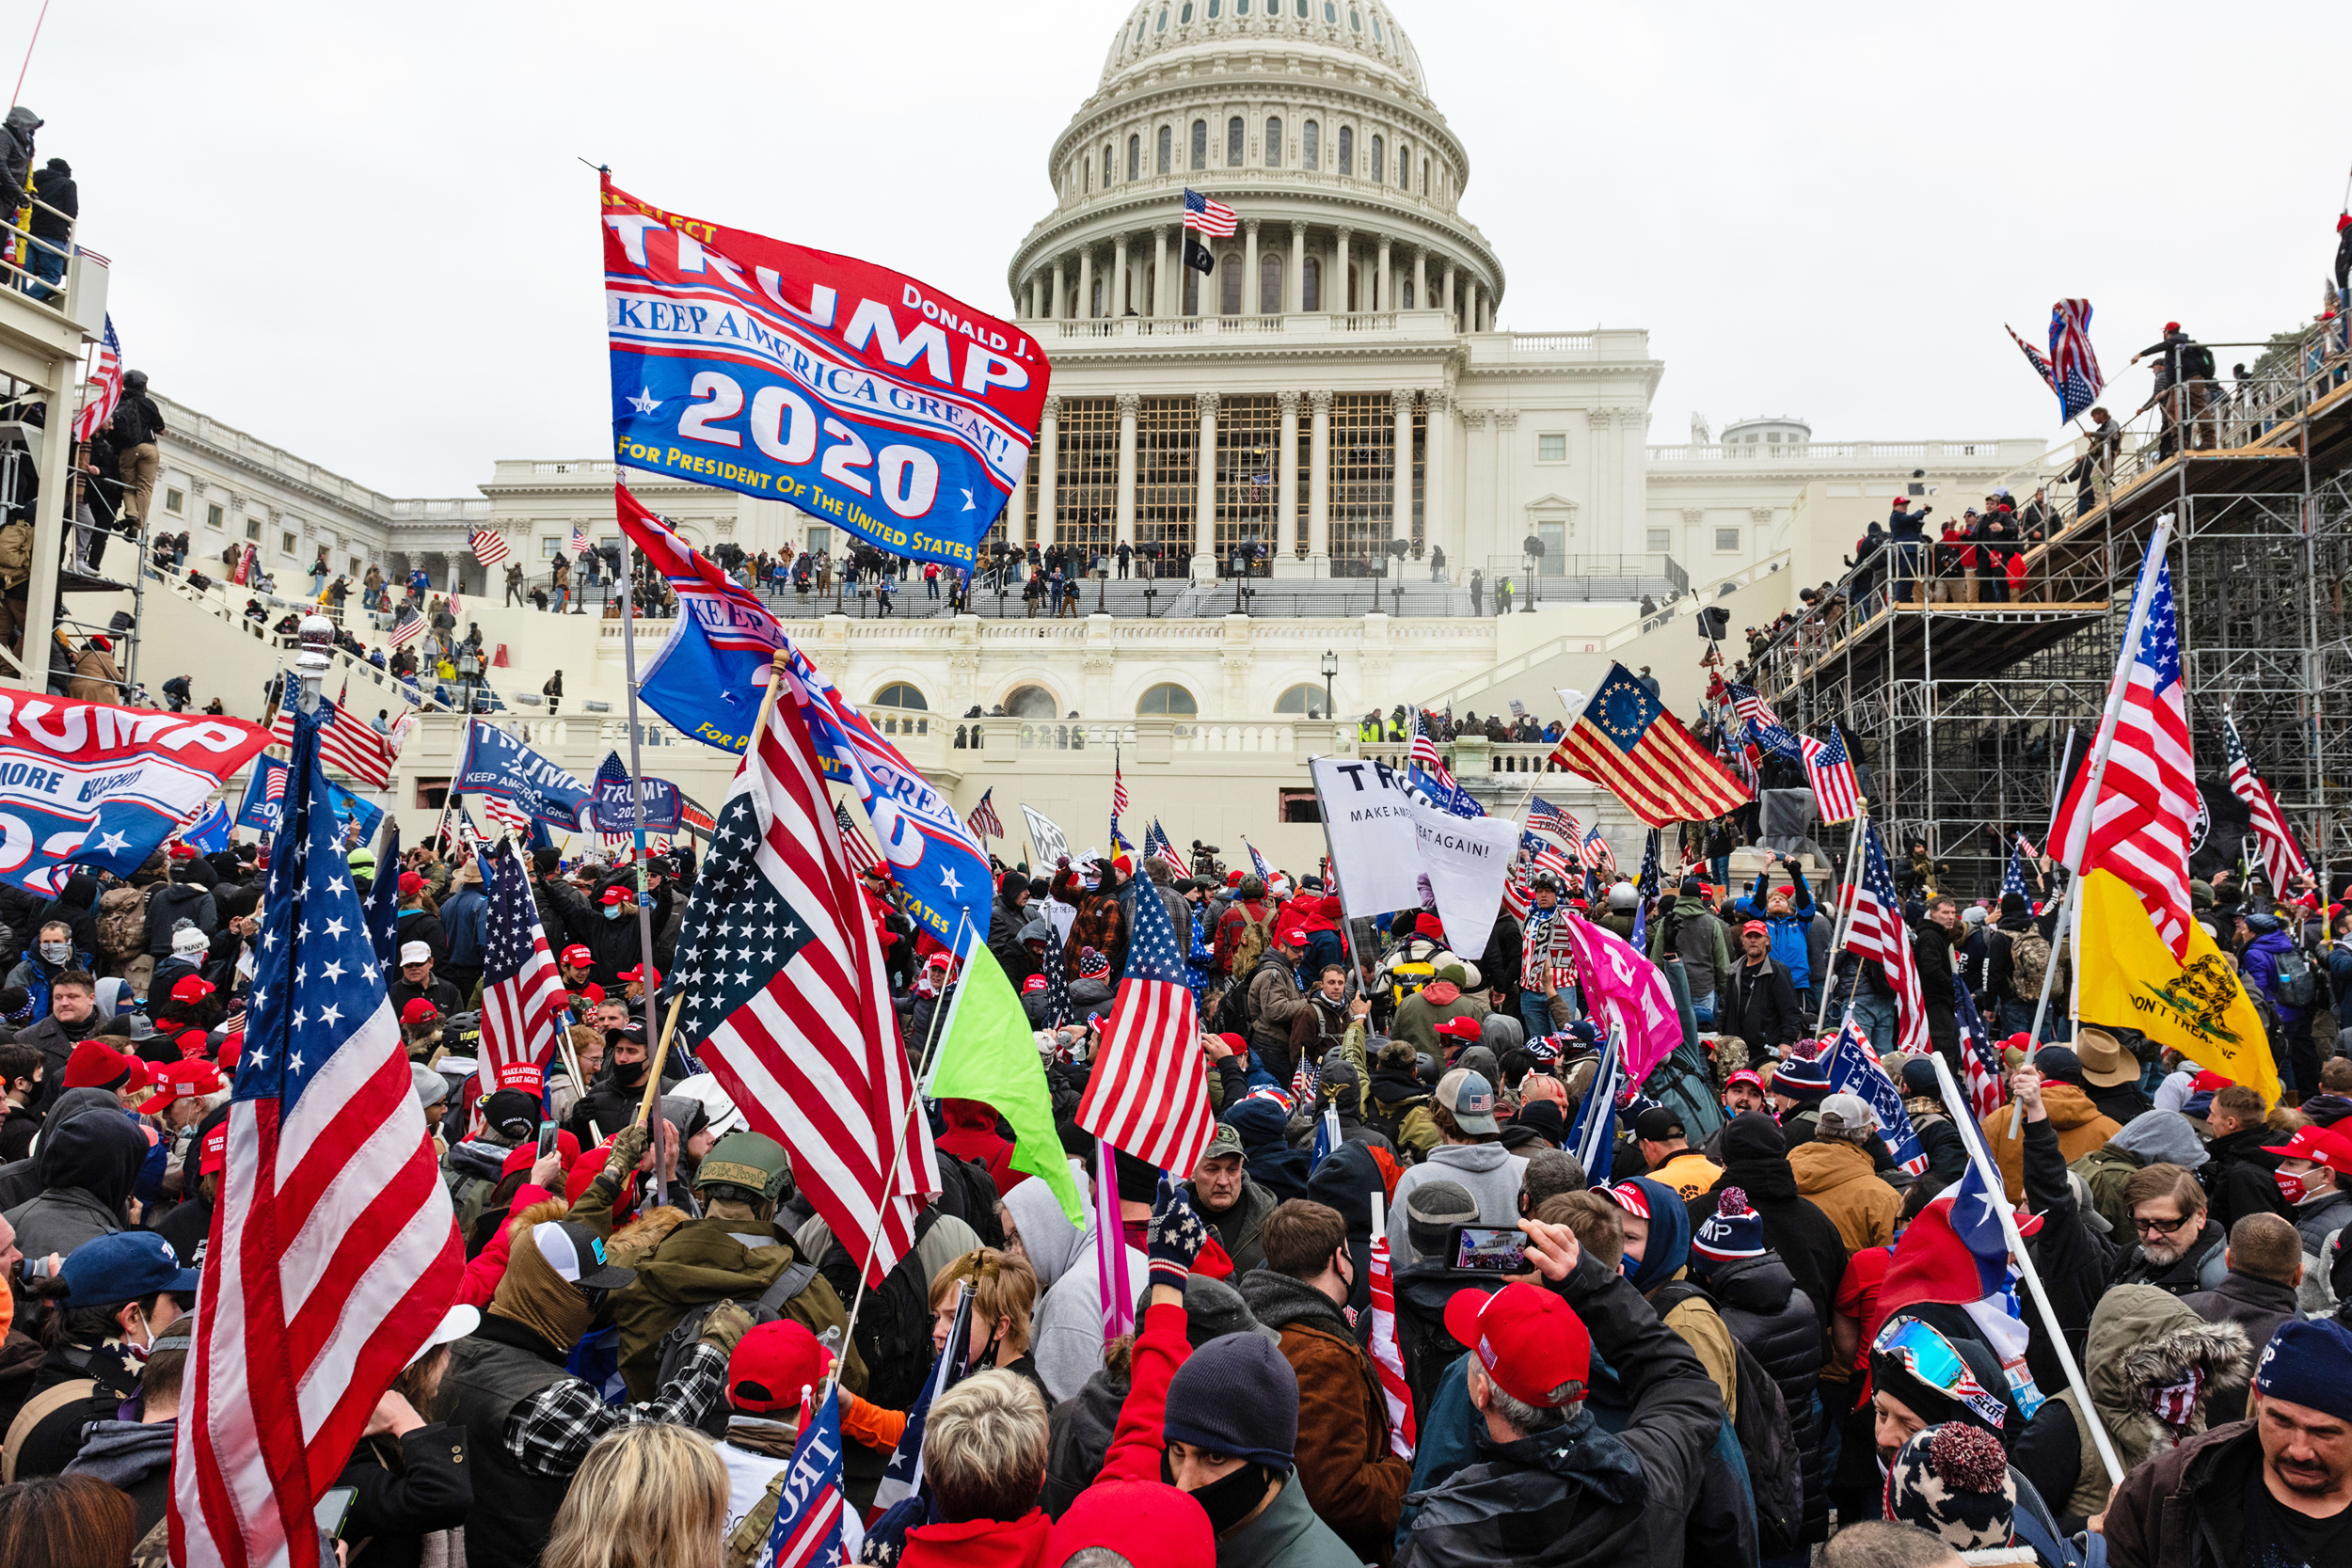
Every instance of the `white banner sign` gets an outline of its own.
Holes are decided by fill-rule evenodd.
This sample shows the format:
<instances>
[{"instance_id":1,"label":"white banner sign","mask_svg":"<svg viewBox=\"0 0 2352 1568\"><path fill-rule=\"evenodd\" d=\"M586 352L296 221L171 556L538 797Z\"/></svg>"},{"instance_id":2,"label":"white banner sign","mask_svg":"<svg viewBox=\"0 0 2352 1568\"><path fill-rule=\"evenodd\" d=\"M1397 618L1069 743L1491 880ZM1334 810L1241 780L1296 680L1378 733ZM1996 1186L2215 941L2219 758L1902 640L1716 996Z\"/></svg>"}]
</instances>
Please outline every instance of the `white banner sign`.
<instances>
[{"instance_id":1,"label":"white banner sign","mask_svg":"<svg viewBox=\"0 0 2352 1568\"><path fill-rule=\"evenodd\" d=\"M1040 812L1025 804L1021 807L1026 823L1029 840L1038 859L1033 871L1049 879L1057 860L1070 854L1068 841L1060 829Z\"/></svg>"},{"instance_id":2,"label":"white banner sign","mask_svg":"<svg viewBox=\"0 0 2352 1568\"><path fill-rule=\"evenodd\" d=\"M1399 773L1379 762L1320 757L1310 764L1322 804L1327 839L1345 910L1353 917L1435 905L1455 954L1473 958L1484 951L1502 903L1504 881L1518 838L1518 825L1498 817L1461 818L1411 799Z\"/></svg>"}]
</instances>

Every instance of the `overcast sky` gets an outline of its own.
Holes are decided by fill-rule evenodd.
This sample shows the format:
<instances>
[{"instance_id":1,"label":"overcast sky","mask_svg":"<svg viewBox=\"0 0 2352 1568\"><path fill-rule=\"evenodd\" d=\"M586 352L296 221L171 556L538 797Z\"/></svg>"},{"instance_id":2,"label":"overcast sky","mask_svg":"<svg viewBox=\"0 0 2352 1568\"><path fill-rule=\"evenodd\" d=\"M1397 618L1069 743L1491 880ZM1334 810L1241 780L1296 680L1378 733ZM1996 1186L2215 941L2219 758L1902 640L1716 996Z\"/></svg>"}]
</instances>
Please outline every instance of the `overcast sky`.
<instances>
[{"instance_id":1,"label":"overcast sky","mask_svg":"<svg viewBox=\"0 0 2352 1568\"><path fill-rule=\"evenodd\" d=\"M1125 6L990 3L620 5L421 0L391 7L56 2L20 99L46 117L39 153L68 157L80 179L84 244L113 258L112 312L128 357L160 391L396 496L469 495L499 457L595 456L609 450L592 161L609 161L625 189L673 210L875 261L1007 315L1006 260L1051 202L1043 153L1097 79ZM2320 56L2344 12L2313 3L2265 6L2254 23L2222 6L1619 6L1398 0L1438 103L1471 157L1464 206L1508 269L1502 325L1523 330L1645 325L1667 372L1653 406L1652 442L1686 440L1690 415L1800 414L1822 439L2056 436L2056 409L2000 327L2039 340L2054 297L2090 297L2097 350L2129 407L2148 385L2123 363L2173 316L2211 341L2261 338L2315 312L2352 153L2352 118ZM0 54L18 58L40 0L0 0Z\"/></svg>"}]
</instances>

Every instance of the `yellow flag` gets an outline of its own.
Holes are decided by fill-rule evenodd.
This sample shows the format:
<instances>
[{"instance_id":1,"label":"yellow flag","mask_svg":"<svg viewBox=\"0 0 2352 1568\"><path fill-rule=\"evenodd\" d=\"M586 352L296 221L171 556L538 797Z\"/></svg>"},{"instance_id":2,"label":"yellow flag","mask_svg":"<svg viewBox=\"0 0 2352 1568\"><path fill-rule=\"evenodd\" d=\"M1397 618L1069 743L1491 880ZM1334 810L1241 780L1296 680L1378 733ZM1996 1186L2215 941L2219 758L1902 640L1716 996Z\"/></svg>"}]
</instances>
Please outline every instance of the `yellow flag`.
<instances>
[{"instance_id":1,"label":"yellow flag","mask_svg":"<svg viewBox=\"0 0 2352 1568\"><path fill-rule=\"evenodd\" d=\"M2201 927L2191 924L2186 962L2175 958L2130 886L2109 872L2095 869L2083 879L2078 1006L2084 1022L2129 1026L2233 1082L2258 1089L2271 1103L2279 1099L2281 1085L2261 1016L2241 984L2234 968Z\"/></svg>"}]
</instances>

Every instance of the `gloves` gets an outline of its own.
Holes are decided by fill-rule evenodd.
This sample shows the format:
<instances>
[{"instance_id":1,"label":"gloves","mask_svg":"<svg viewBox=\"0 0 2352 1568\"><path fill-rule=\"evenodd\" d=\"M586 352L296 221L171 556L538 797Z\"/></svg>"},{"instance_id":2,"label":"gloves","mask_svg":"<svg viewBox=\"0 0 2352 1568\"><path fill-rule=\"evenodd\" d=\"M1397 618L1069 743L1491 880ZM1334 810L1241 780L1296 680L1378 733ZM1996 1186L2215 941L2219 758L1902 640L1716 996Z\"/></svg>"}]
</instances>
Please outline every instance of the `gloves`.
<instances>
[{"instance_id":1,"label":"gloves","mask_svg":"<svg viewBox=\"0 0 2352 1568\"><path fill-rule=\"evenodd\" d=\"M1147 1232L1151 1283L1183 1291L1194 1262L1207 1241L1207 1230L1182 1188L1163 1179Z\"/></svg>"},{"instance_id":2,"label":"gloves","mask_svg":"<svg viewBox=\"0 0 2352 1568\"><path fill-rule=\"evenodd\" d=\"M644 1124L631 1123L617 1134L612 1146L604 1169L605 1175L617 1178L634 1169L650 1146L650 1132Z\"/></svg>"},{"instance_id":3,"label":"gloves","mask_svg":"<svg viewBox=\"0 0 2352 1568\"><path fill-rule=\"evenodd\" d=\"M701 1343L712 1346L730 1355L737 1343L754 1325L755 1321L750 1311L739 1303L724 1301L714 1306L705 1320L700 1338Z\"/></svg>"}]
</instances>

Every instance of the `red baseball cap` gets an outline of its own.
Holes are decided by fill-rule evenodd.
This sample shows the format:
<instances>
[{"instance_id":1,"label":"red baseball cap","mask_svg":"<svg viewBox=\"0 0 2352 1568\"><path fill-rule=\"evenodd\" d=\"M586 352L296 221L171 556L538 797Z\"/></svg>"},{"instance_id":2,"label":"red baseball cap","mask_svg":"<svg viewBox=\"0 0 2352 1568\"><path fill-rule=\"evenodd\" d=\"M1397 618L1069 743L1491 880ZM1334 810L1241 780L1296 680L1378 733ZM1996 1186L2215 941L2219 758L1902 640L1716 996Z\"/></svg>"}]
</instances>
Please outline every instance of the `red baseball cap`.
<instances>
[{"instance_id":1,"label":"red baseball cap","mask_svg":"<svg viewBox=\"0 0 2352 1568\"><path fill-rule=\"evenodd\" d=\"M592 1006L606 1001L606 992L600 985L592 982L582 987L575 995L578 999Z\"/></svg>"},{"instance_id":2,"label":"red baseball cap","mask_svg":"<svg viewBox=\"0 0 2352 1568\"><path fill-rule=\"evenodd\" d=\"M616 884L606 888L600 895L600 903L606 906L616 906L630 897L628 890Z\"/></svg>"},{"instance_id":3,"label":"red baseball cap","mask_svg":"<svg viewBox=\"0 0 2352 1568\"><path fill-rule=\"evenodd\" d=\"M425 1019L438 1018L438 1009L432 1001L421 996L413 998L403 1006L399 1020L404 1025L412 1024Z\"/></svg>"},{"instance_id":4,"label":"red baseball cap","mask_svg":"<svg viewBox=\"0 0 2352 1568\"><path fill-rule=\"evenodd\" d=\"M1533 1406L1552 1407L1583 1398L1590 1370L1591 1339L1586 1327L1563 1299L1532 1284L1515 1280L1490 1294L1475 1289L1459 1290L1448 1302L1443 1318L1453 1338L1475 1354L1487 1375L1509 1395ZM1555 1399L1554 1389L1567 1388L1565 1396Z\"/></svg>"},{"instance_id":5,"label":"red baseball cap","mask_svg":"<svg viewBox=\"0 0 2352 1568\"><path fill-rule=\"evenodd\" d=\"M2282 1146L2265 1146L2264 1151L2285 1158L2308 1160L2342 1174L2352 1175L2352 1143L2330 1128L2311 1124L2296 1129L2290 1142Z\"/></svg>"},{"instance_id":6,"label":"red baseball cap","mask_svg":"<svg viewBox=\"0 0 2352 1568\"><path fill-rule=\"evenodd\" d=\"M228 1123L225 1119L203 1135L200 1146L198 1172L199 1176L218 1173L224 1169L226 1147L228 1136Z\"/></svg>"},{"instance_id":7,"label":"red baseball cap","mask_svg":"<svg viewBox=\"0 0 2352 1568\"><path fill-rule=\"evenodd\" d=\"M1483 1030L1479 1021L1466 1016L1446 1019L1435 1026L1435 1032L1468 1040L1476 1040L1482 1037Z\"/></svg>"},{"instance_id":8,"label":"red baseball cap","mask_svg":"<svg viewBox=\"0 0 2352 1568\"><path fill-rule=\"evenodd\" d=\"M158 1115L176 1100L199 1098L221 1092L226 1085L217 1069L208 1061L194 1057L167 1067L156 1081L159 1092L138 1107L140 1114Z\"/></svg>"},{"instance_id":9,"label":"red baseball cap","mask_svg":"<svg viewBox=\"0 0 2352 1568\"><path fill-rule=\"evenodd\" d=\"M1025 994L1044 990L1048 983L1043 974L1036 974L1025 977L1022 983L1022 990Z\"/></svg>"},{"instance_id":10,"label":"red baseball cap","mask_svg":"<svg viewBox=\"0 0 2352 1568\"><path fill-rule=\"evenodd\" d=\"M201 1002L203 998L215 992L217 988L210 982L198 975L185 975L173 986L170 994L172 1000L192 1005Z\"/></svg>"},{"instance_id":11,"label":"red baseball cap","mask_svg":"<svg viewBox=\"0 0 2352 1568\"><path fill-rule=\"evenodd\" d=\"M755 1415L800 1410L803 1392L821 1383L832 1355L803 1323L787 1319L754 1326L738 1342L728 1359L726 1395L734 1409Z\"/></svg>"},{"instance_id":12,"label":"red baseball cap","mask_svg":"<svg viewBox=\"0 0 2352 1568\"><path fill-rule=\"evenodd\" d=\"M1760 1092L1766 1092L1768 1087L1759 1073L1751 1069L1740 1069L1728 1075L1725 1084L1726 1092L1731 1085L1744 1083L1753 1085Z\"/></svg>"},{"instance_id":13,"label":"red baseball cap","mask_svg":"<svg viewBox=\"0 0 2352 1568\"><path fill-rule=\"evenodd\" d=\"M2231 1086L2234 1081L2210 1069L2201 1069L2192 1081L2192 1092L2217 1091Z\"/></svg>"},{"instance_id":14,"label":"red baseball cap","mask_svg":"<svg viewBox=\"0 0 2352 1568\"><path fill-rule=\"evenodd\" d=\"M226 1071L234 1071L241 1054L244 1034L241 1029L227 1035L224 1038L217 1055L218 1065Z\"/></svg>"},{"instance_id":15,"label":"red baseball cap","mask_svg":"<svg viewBox=\"0 0 2352 1568\"><path fill-rule=\"evenodd\" d=\"M590 949L582 944L576 943L564 947L559 956L559 963L585 969L593 964L594 957Z\"/></svg>"},{"instance_id":16,"label":"red baseball cap","mask_svg":"<svg viewBox=\"0 0 2352 1568\"><path fill-rule=\"evenodd\" d=\"M67 1089L86 1087L137 1089L148 1081L144 1064L136 1058L112 1049L94 1038L78 1042L71 1053L63 1073L62 1086Z\"/></svg>"},{"instance_id":17,"label":"red baseball cap","mask_svg":"<svg viewBox=\"0 0 2352 1568\"><path fill-rule=\"evenodd\" d=\"M420 873L410 871L400 874L397 884L397 891L403 896L421 893L425 886L425 879Z\"/></svg>"},{"instance_id":18,"label":"red baseball cap","mask_svg":"<svg viewBox=\"0 0 2352 1568\"><path fill-rule=\"evenodd\" d=\"M1769 927L1762 921L1751 920L1741 926L1740 935L1754 934L1770 935Z\"/></svg>"},{"instance_id":19,"label":"red baseball cap","mask_svg":"<svg viewBox=\"0 0 2352 1568\"><path fill-rule=\"evenodd\" d=\"M618 977L622 982L638 983L644 981L644 966L642 962L638 965L621 973ZM658 987L660 979L660 973L657 969L652 975L652 983ZM944 954L934 958L945 958Z\"/></svg>"}]
</instances>

